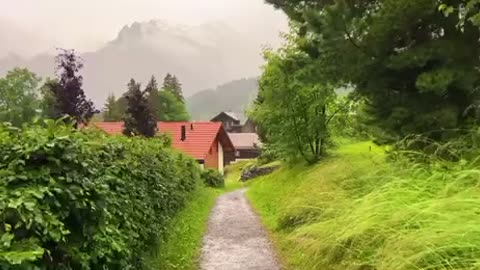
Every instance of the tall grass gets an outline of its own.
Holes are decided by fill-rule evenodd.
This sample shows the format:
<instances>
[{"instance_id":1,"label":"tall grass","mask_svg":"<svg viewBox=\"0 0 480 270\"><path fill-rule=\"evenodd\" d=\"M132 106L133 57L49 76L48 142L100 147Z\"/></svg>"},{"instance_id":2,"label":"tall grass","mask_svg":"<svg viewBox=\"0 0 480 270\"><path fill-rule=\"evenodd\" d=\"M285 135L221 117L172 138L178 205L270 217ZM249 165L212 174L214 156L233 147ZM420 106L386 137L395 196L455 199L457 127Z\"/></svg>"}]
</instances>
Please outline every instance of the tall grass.
<instances>
[{"instance_id":1,"label":"tall grass","mask_svg":"<svg viewBox=\"0 0 480 270\"><path fill-rule=\"evenodd\" d=\"M245 185L244 183L240 181L241 174L244 167L248 166L254 162L255 161L247 160L242 160L244 161L239 161L229 165L225 168L225 191L232 191L244 187Z\"/></svg>"},{"instance_id":2,"label":"tall grass","mask_svg":"<svg viewBox=\"0 0 480 270\"><path fill-rule=\"evenodd\" d=\"M480 269L480 168L468 163L432 163L428 165L398 160L393 163L386 163L380 149L362 143L340 147L335 156L313 168L298 166L283 169L254 183L247 194L276 238L286 263L290 269L404 270L409 269Z\"/></svg>"},{"instance_id":3,"label":"tall grass","mask_svg":"<svg viewBox=\"0 0 480 270\"><path fill-rule=\"evenodd\" d=\"M208 217L217 197L223 192L217 189L202 187L197 190L192 196L191 200L185 208L173 220L168 229L169 233L165 238L161 239L157 250L153 252L147 258L147 269L152 270L156 269L167 270L194 270L198 269L198 259L200 254L201 240L206 230Z\"/></svg>"}]
</instances>

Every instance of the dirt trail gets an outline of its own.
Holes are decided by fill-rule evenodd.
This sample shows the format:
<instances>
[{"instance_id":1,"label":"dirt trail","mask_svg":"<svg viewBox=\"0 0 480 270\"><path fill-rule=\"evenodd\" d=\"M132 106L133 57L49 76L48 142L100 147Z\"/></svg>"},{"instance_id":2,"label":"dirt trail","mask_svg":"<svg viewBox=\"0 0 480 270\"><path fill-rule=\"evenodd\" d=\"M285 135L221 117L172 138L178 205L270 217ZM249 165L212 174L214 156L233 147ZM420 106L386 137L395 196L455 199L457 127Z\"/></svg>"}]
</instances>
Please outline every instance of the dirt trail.
<instances>
[{"instance_id":1,"label":"dirt trail","mask_svg":"<svg viewBox=\"0 0 480 270\"><path fill-rule=\"evenodd\" d=\"M257 215L253 212L250 205L245 196L245 189L232 192L219 197L210 217L208 227L208 231L203 240L202 254L200 265L202 270L277 270L281 269Z\"/></svg>"}]
</instances>

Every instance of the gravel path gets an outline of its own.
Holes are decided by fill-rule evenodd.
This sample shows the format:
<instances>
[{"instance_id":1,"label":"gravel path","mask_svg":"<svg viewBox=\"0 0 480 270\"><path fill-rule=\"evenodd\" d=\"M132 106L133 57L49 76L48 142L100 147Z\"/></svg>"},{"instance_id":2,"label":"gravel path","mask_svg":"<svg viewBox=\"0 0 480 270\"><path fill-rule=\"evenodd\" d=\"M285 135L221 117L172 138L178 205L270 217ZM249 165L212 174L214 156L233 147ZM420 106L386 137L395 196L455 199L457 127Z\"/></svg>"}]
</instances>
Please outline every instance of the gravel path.
<instances>
[{"instance_id":1,"label":"gravel path","mask_svg":"<svg viewBox=\"0 0 480 270\"><path fill-rule=\"evenodd\" d=\"M250 205L245 196L245 189L237 191L232 192L219 197L210 217L208 227L208 231L203 240L202 254L200 264L202 270L281 270L268 239L258 217L252 210Z\"/></svg>"}]
</instances>

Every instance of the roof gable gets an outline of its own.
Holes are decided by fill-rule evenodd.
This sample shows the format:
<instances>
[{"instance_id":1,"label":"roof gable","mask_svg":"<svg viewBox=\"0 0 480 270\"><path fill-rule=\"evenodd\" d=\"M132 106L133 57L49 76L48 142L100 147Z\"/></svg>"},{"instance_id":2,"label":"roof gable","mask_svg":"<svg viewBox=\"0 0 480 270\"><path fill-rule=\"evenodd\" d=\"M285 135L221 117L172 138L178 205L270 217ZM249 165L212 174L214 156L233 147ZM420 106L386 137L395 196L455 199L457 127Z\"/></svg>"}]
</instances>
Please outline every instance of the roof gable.
<instances>
[{"instance_id":1,"label":"roof gable","mask_svg":"<svg viewBox=\"0 0 480 270\"><path fill-rule=\"evenodd\" d=\"M216 121L220 120L221 117L224 116L231 119L232 120L236 122L240 122L240 120L235 113L231 112L222 112L220 113L211 119L211 121Z\"/></svg>"}]
</instances>

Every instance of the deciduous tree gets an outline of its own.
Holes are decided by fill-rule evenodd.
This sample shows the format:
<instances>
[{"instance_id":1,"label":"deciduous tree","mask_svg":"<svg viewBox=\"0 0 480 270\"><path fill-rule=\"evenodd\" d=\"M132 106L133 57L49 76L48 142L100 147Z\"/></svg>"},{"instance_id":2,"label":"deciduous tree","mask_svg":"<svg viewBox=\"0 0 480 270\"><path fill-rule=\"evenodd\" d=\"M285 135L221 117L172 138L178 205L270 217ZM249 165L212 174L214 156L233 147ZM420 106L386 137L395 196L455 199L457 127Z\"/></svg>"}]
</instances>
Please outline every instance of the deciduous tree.
<instances>
[{"instance_id":1,"label":"deciduous tree","mask_svg":"<svg viewBox=\"0 0 480 270\"><path fill-rule=\"evenodd\" d=\"M412 133L427 133L431 138L440 139L446 137L447 130L460 127L468 123L473 115L466 110L480 99L480 75L479 71L480 51L479 43L480 31L475 23L462 23L462 16L451 15L447 17L439 9L439 0L393 0L371 1L267 0L271 3L284 10L300 27L302 49L319 62L323 72L330 80L342 83L351 83L359 94L365 98L368 112L375 119L374 124L399 138ZM478 1L457 0L448 2L449 6L457 7L465 2L474 3ZM477 10L479 5L475 4L473 10ZM468 11L473 17L475 12Z\"/></svg>"},{"instance_id":2,"label":"deciduous tree","mask_svg":"<svg viewBox=\"0 0 480 270\"><path fill-rule=\"evenodd\" d=\"M83 77L79 73L83 67L82 59L76 55L75 50L68 50L60 49L60 53L55 58L57 67L56 68L58 79L57 81L49 81L47 85L51 95L54 99L53 110L52 110L55 118L59 118L67 115L71 117L66 121L73 120L75 125L82 124L86 124L92 118L94 114L99 112L94 107L93 102L87 99L82 87L83 81Z\"/></svg>"},{"instance_id":3,"label":"deciduous tree","mask_svg":"<svg viewBox=\"0 0 480 270\"><path fill-rule=\"evenodd\" d=\"M20 126L24 123L32 120L35 115L40 114L36 111L40 109L39 98L39 91L38 86L41 79L34 74L26 69L16 68L8 72L5 78L0 78L0 122L9 122L16 126Z\"/></svg>"},{"instance_id":4,"label":"deciduous tree","mask_svg":"<svg viewBox=\"0 0 480 270\"><path fill-rule=\"evenodd\" d=\"M249 114L259 126L263 137L267 139L268 143L273 147L277 148L284 157L289 159L297 157L301 157L310 163L315 163L324 155L330 132L328 127L332 120L344 107L336 101L335 87L326 81L322 81L322 75L317 71L321 70L317 64L309 55L300 51L294 42L290 42L290 44L276 52L267 50L266 55L267 64L263 68L263 73L259 82L259 95Z\"/></svg>"}]
</instances>

